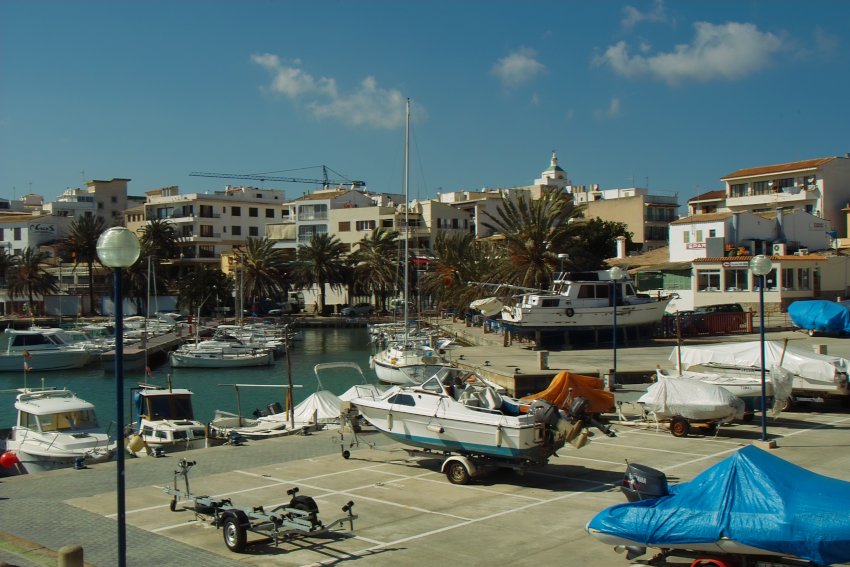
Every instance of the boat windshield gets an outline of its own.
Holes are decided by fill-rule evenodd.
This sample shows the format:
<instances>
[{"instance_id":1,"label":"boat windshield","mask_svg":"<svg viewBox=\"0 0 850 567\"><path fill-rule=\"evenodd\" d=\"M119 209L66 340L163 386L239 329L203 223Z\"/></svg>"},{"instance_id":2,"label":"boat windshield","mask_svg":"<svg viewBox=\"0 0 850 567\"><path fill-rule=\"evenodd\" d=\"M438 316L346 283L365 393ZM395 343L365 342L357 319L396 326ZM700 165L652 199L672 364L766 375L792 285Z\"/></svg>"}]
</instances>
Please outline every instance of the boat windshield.
<instances>
[{"instance_id":1,"label":"boat windshield","mask_svg":"<svg viewBox=\"0 0 850 567\"><path fill-rule=\"evenodd\" d=\"M194 420L191 400L189 395L172 395L170 396L151 396L147 398L148 412L147 417L152 420L171 419L177 419Z\"/></svg>"},{"instance_id":2,"label":"boat windshield","mask_svg":"<svg viewBox=\"0 0 850 567\"><path fill-rule=\"evenodd\" d=\"M89 409L80 410L37 416L37 421L42 432L68 432L96 428L97 422L94 411Z\"/></svg>"},{"instance_id":3,"label":"boat windshield","mask_svg":"<svg viewBox=\"0 0 850 567\"><path fill-rule=\"evenodd\" d=\"M430 378L425 382L421 385L421 389L429 392L438 393L443 393L443 388L439 379L436 375Z\"/></svg>"}]
</instances>

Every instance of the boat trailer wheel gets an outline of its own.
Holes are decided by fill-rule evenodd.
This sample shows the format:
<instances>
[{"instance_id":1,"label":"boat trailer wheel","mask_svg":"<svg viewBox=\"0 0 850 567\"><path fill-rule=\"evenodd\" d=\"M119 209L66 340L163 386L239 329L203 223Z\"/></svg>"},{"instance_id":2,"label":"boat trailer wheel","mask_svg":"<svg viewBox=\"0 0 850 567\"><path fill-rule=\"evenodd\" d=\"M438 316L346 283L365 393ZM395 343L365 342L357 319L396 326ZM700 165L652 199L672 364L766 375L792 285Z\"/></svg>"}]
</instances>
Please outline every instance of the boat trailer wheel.
<instances>
[{"instance_id":1,"label":"boat trailer wheel","mask_svg":"<svg viewBox=\"0 0 850 567\"><path fill-rule=\"evenodd\" d=\"M247 533L239 518L234 514L229 514L224 518L223 527L223 536L224 542L228 549L233 552L240 552L244 550L247 544Z\"/></svg>"},{"instance_id":2,"label":"boat trailer wheel","mask_svg":"<svg viewBox=\"0 0 850 567\"><path fill-rule=\"evenodd\" d=\"M671 421L670 428L671 434L676 437L686 437L690 430L690 425L687 419L680 416L675 416Z\"/></svg>"},{"instance_id":3,"label":"boat trailer wheel","mask_svg":"<svg viewBox=\"0 0 850 567\"><path fill-rule=\"evenodd\" d=\"M466 466L461 461L452 461L446 465L446 474L447 478L452 484L465 485L470 482L471 476Z\"/></svg>"}]
</instances>

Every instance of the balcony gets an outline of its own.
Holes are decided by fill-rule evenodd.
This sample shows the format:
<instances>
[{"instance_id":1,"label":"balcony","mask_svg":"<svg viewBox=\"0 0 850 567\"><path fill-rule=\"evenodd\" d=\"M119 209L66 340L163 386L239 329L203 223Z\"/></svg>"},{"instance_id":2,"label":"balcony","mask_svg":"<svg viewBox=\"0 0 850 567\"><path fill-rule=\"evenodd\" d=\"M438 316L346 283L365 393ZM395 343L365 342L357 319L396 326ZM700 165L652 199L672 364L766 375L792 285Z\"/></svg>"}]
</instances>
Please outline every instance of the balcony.
<instances>
[{"instance_id":1,"label":"balcony","mask_svg":"<svg viewBox=\"0 0 850 567\"><path fill-rule=\"evenodd\" d=\"M298 213L298 221L314 221L327 220L328 216L327 212L317 212L313 213Z\"/></svg>"},{"instance_id":2,"label":"balcony","mask_svg":"<svg viewBox=\"0 0 850 567\"><path fill-rule=\"evenodd\" d=\"M772 206L791 205L806 203L815 204L821 197L821 193L816 186L809 186L809 188L795 187L784 188L782 191L766 193L757 195L751 195L732 197L726 198L726 205L730 208L749 208L757 206L772 205Z\"/></svg>"}]
</instances>

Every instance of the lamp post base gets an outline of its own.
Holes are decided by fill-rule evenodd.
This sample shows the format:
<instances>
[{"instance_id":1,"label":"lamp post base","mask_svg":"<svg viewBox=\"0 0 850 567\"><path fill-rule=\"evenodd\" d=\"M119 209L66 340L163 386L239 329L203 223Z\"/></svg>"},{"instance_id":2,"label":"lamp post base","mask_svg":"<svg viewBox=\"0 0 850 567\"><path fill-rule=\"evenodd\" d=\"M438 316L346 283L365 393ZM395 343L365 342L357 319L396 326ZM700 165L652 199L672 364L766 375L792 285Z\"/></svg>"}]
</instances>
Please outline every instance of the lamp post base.
<instances>
[{"instance_id":1,"label":"lamp post base","mask_svg":"<svg viewBox=\"0 0 850 567\"><path fill-rule=\"evenodd\" d=\"M756 440L751 443L761 449L766 450L773 449L777 448L777 444L775 440L769 440L765 441L761 440Z\"/></svg>"}]
</instances>

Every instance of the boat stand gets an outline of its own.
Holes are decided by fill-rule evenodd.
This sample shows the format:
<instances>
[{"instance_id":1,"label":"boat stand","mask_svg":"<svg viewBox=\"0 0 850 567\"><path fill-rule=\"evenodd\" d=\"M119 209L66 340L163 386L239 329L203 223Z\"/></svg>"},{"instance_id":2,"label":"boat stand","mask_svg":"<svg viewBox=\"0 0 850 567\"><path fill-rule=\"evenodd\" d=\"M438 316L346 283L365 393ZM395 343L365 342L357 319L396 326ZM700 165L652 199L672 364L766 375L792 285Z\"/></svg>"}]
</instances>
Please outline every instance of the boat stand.
<instances>
[{"instance_id":1,"label":"boat stand","mask_svg":"<svg viewBox=\"0 0 850 567\"><path fill-rule=\"evenodd\" d=\"M341 508L346 515L326 525L318 519L318 507L313 498L298 495L299 489L295 487L286 491L292 497L288 504L276 506L267 513L263 507L241 508L234 506L229 498L220 498L196 495L191 492L189 484L189 471L197 462L181 459L178 464L179 469L174 472L173 486L167 486L162 490L173 497L169 508L176 512L179 499L192 503L190 507L198 518L205 519L209 517L216 528L222 528L224 542L230 551L241 552L249 545L260 541L248 543L247 533L252 532L263 536L276 546L283 542L314 537L326 537L340 534L335 528L349 523L349 530L354 531L354 521L357 517L352 511L354 504L351 500ZM186 489L179 487L181 476Z\"/></svg>"}]
</instances>

